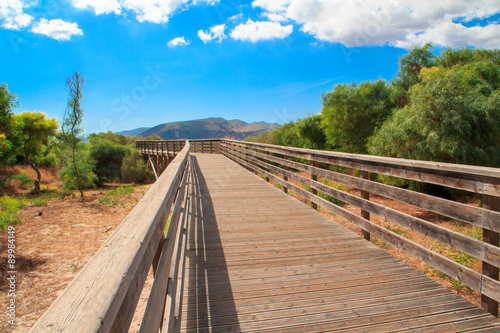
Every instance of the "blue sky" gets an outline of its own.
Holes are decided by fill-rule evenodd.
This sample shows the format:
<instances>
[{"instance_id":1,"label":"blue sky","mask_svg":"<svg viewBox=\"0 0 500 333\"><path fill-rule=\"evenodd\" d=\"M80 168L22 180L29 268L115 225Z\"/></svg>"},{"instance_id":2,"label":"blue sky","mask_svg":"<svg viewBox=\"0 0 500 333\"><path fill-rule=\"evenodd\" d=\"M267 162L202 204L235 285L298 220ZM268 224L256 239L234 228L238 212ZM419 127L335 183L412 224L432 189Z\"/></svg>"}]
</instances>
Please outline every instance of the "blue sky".
<instances>
[{"instance_id":1,"label":"blue sky","mask_svg":"<svg viewBox=\"0 0 500 333\"><path fill-rule=\"evenodd\" d=\"M66 77L77 71L86 75L84 106L86 112L84 127L87 132L115 131L152 126L162 123L211 117L283 123L320 112L322 94L333 89L334 84L393 78L397 71L399 58L411 47L431 41L439 48L466 46L488 48L500 48L500 4L497 0L411 1L366 0L361 2L329 0L24 0L2 0L0 4L0 36L1 54L0 81L8 84L10 90L18 95L21 106L16 111L43 111L50 117L60 118L67 104Z\"/></svg>"}]
</instances>

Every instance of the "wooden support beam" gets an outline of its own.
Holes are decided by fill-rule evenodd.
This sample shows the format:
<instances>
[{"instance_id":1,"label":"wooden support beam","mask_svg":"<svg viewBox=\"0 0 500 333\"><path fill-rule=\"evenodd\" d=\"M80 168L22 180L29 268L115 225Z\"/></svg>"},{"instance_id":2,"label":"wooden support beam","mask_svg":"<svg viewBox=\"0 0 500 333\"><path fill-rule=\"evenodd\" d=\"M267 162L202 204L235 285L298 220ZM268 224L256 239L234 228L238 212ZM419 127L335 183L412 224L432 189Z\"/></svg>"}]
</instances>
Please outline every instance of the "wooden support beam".
<instances>
[{"instance_id":1,"label":"wooden support beam","mask_svg":"<svg viewBox=\"0 0 500 333\"><path fill-rule=\"evenodd\" d=\"M314 181L317 181L318 177L317 175L312 173L311 175L311 179ZM316 210L318 209L318 205L316 203L312 202L311 203L312 208ZM318 165L318 163L312 160L311 161L311 166L313 167L317 167ZM318 191L312 187L311 192L313 195L317 195Z\"/></svg>"},{"instance_id":2,"label":"wooden support beam","mask_svg":"<svg viewBox=\"0 0 500 333\"><path fill-rule=\"evenodd\" d=\"M498 317L499 313L499 303L493 299L483 294L481 296L481 301L483 309L489 312L494 316ZM483 195L483 208L495 211L500 211L500 197L496 197L487 195ZM483 261L482 266L482 274L493 279L493 280L499 281L499 268L493 265ZM499 233L483 228L483 242L490 244L497 247L499 246Z\"/></svg>"},{"instance_id":3,"label":"wooden support beam","mask_svg":"<svg viewBox=\"0 0 500 333\"><path fill-rule=\"evenodd\" d=\"M370 212L369 212L365 210L361 209L361 216L369 221L370 219ZM362 190L361 193L361 197L366 200L370 200L370 194L368 191ZM370 178L370 173L367 171L361 171L361 177L364 179L369 180ZM362 234L365 240L371 241L370 240L370 234L367 230L362 230Z\"/></svg>"}]
</instances>

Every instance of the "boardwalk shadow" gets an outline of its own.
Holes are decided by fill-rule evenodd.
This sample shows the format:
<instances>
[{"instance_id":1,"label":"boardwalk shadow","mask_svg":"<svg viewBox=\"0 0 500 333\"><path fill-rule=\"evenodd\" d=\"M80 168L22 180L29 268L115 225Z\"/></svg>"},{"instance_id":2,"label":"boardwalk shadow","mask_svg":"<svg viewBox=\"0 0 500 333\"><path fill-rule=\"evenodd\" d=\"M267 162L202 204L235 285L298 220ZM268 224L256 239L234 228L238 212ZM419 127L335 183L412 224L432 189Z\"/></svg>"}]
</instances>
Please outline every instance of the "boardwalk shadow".
<instances>
[{"instance_id":1,"label":"boardwalk shadow","mask_svg":"<svg viewBox=\"0 0 500 333\"><path fill-rule=\"evenodd\" d=\"M191 203L194 209L189 224L188 250L187 255L189 259L186 269L188 276L186 283L188 288L185 295L186 308L185 318L187 331L215 331L238 332L240 329L226 262L223 250L215 213L207 183L201 172L196 156L191 157L193 175L193 193L191 193Z\"/></svg>"}]
</instances>

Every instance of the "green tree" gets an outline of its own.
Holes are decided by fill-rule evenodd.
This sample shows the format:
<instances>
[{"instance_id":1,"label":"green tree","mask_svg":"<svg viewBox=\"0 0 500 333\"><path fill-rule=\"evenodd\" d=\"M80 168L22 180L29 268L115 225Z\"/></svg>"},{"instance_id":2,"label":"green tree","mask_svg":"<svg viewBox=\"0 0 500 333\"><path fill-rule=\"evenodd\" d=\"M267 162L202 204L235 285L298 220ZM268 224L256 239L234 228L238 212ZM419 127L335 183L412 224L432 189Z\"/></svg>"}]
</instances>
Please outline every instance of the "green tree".
<instances>
[{"instance_id":1,"label":"green tree","mask_svg":"<svg viewBox=\"0 0 500 333\"><path fill-rule=\"evenodd\" d=\"M121 169L122 180L125 182L141 183L145 183L153 179L153 174L149 169L147 163L144 161L142 153L136 149L132 149L128 155L124 157L122 162Z\"/></svg>"},{"instance_id":2,"label":"green tree","mask_svg":"<svg viewBox=\"0 0 500 333\"><path fill-rule=\"evenodd\" d=\"M323 95L323 106L322 113L326 139L328 144L335 150L354 153L366 153L366 143L369 137L373 134L374 130L382 124L391 113L393 109L393 105L391 101L391 91L385 81L379 80L372 82L366 82L359 84L340 84L336 86L334 90Z\"/></svg>"},{"instance_id":3,"label":"green tree","mask_svg":"<svg viewBox=\"0 0 500 333\"><path fill-rule=\"evenodd\" d=\"M300 139L304 141L306 144L303 148L321 149L325 149L326 145L326 138L323 126L323 117L320 113L319 115L315 115L299 120L296 125L298 133Z\"/></svg>"},{"instance_id":4,"label":"green tree","mask_svg":"<svg viewBox=\"0 0 500 333\"><path fill-rule=\"evenodd\" d=\"M67 187L75 187L79 190L82 200L84 196L83 189L93 186L89 183L96 177L92 176L93 170L89 167L85 161L78 158L79 156L78 152L79 144L82 140L82 134L83 130L81 127L83 122L84 112L82 105L83 93L83 89L85 82L85 76L76 72L71 77L67 77L66 85L69 95L68 103L64 115L62 127L63 134L62 139L69 148L71 153L70 164L71 171L63 172L63 181L74 184ZM86 164L80 166L78 164Z\"/></svg>"},{"instance_id":5,"label":"green tree","mask_svg":"<svg viewBox=\"0 0 500 333\"><path fill-rule=\"evenodd\" d=\"M40 192L40 188L41 174L37 165L48 144L51 137L55 136L59 124L55 118L47 119L45 114L38 112L23 112L14 116L17 136L16 137L19 151L23 156L27 164L31 166L36 173L37 177L34 188L31 192L36 194Z\"/></svg>"},{"instance_id":6,"label":"green tree","mask_svg":"<svg viewBox=\"0 0 500 333\"><path fill-rule=\"evenodd\" d=\"M95 135L91 135L90 138L90 150L89 148L90 158L95 162L95 173L97 174L100 183L110 182L121 178L121 168L124 157L129 153L129 148L123 145L115 143L101 136Z\"/></svg>"},{"instance_id":7,"label":"green tree","mask_svg":"<svg viewBox=\"0 0 500 333\"><path fill-rule=\"evenodd\" d=\"M6 164L8 160L12 155L14 151L13 149L12 138L15 128L13 114L13 109L19 106L19 102L17 100L17 96L9 91L6 84L2 83L0 86L0 164Z\"/></svg>"},{"instance_id":8,"label":"green tree","mask_svg":"<svg viewBox=\"0 0 500 333\"><path fill-rule=\"evenodd\" d=\"M432 51L432 44L428 43L422 47L418 47L411 50L399 60L399 71L396 78L391 83L393 88L392 95L392 99L395 105L401 108L409 104L409 91L412 86L420 82L420 72L422 68L430 67L434 65L435 57Z\"/></svg>"},{"instance_id":9,"label":"green tree","mask_svg":"<svg viewBox=\"0 0 500 333\"><path fill-rule=\"evenodd\" d=\"M449 58L452 52L455 59L470 59L466 61L454 61L452 65L447 59L449 68L441 67L426 68L421 71L421 81L410 89L409 105L396 111L392 117L382 126L370 140L368 147L369 152L373 154L416 159L479 165L500 166L500 91L498 87L500 80L500 67L495 60L478 60L474 57L464 57L472 51L468 50L462 54L449 51L444 57ZM480 49L472 52L484 53Z\"/></svg>"},{"instance_id":10,"label":"green tree","mask_svg":"<svg viewBox=\"0 0 500 333\"><path fill-rule=\"evenodd\" d=\"M121 134L117 134L111 131L106 132L96 133L91 133L88 137L91 143L98 140L106 140L115 144L122 145L131 145L135 143L136 139L135 137L131 137L122 135Z\"/></svg>"}]
</instances>

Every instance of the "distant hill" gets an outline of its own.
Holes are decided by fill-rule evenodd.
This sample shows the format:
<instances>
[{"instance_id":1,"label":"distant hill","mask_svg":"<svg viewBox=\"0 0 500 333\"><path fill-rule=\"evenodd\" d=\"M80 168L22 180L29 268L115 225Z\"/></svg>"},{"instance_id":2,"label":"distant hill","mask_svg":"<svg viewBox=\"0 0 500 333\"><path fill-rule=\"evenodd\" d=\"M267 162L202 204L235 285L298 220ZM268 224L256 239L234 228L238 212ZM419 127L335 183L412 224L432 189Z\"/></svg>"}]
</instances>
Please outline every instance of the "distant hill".
<instances>
[{"instance_id":1,"label":"distant hill","mask_svg":"<svg viewBox=\"0 0 500 333\"><path fill-rule=\"evenodd\" d=\"M141 129L143 128L128 131L118 132L118 134L133 136L139 135L146 137L156 134L163 139L200 139L221 138L228 137L236 139L242 139L256 134L260 132L269 131L278 127L280 125L261 122L256 122L250 124L240 120L226 120L222 118L208 118L203 119L188 121L166 123L155 126L156 127Z\"/></svg>"},{"instance_id":2,"label":"distant hill","mask_svg":"<svg viewBox=\"0 0 500 333\"><path fill-rule=\"evenodd\" d=\"M135 129L123 131L116 133L119 134L127 136L138 136L142 134L144 132L150 129L149 127L143 127Z\"/></svg>"}]
</instances>

